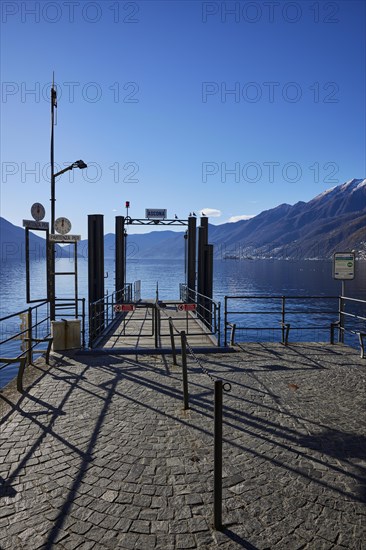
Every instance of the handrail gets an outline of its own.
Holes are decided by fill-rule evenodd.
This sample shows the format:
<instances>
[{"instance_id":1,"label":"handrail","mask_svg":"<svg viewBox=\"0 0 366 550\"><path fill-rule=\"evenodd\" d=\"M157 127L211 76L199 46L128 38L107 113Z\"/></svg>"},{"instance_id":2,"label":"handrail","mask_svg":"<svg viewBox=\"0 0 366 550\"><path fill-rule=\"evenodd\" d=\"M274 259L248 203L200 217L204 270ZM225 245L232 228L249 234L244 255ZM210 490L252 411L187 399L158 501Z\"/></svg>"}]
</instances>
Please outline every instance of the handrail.
<instances>
[{"instance_id":1,"label":"handrail","mask_svg":"<svg viewBox=\"0 0 366 550\"><path fill-rule=\"evenodd\" d=\"M96 341L103 336L114 321L115 321L117 313L114 306L126 302L131 302L133 294L132 291L132 283L126 283L122 289L109 293L107 292L104 297L93 302L89 303L89 347L92 348Z\"/></svg>"},{"instance_id":2,"label":"handrail","mask_svg":"<svg viewBox=\"0 0 366 550\"><path fill-rule=\"evenodd\" d=\"M49 363L49 355L52 342L51 333L51 322L48 301L44 301L38 304L5 316L0 319L0 325L11 320L16 320L16 327L9 329L9 322L4 331L0 331L6 336L0 340L1 369L17 362L21 362L20 366L23 373L25 367L33 362L33 353L40 344L47 343L47 350L41 350L46 352L46 362ZM65 305L71 310L75 309L75 313L78 317L77 303L82 303L82 344L85 348L85 298L78 299L76 304L75 298L58 298L57 301L65 302ZM67 314L64 310L61 314L65 317L69 317L73 314ZM20 340L19 347L15 346L15 340ZM21 382L18 375L18 388ZM22 359L26 362L23 367ZM9 343L13 343L11 348Z\"/></svg>"},{"instance_id":3,"label":"handrail","mask_svg":"<svg viewBox=\"0 0 366 550\"><path fill-rule=\"evenodd\" d=\"M360 332L345 327L345 318L349 318L355 321L360 322L366 321L366 317L357 313L352 313L344 309L347 301L366 305L366 301L361 299L330 295L275 295L271 296L265 295L226 295L224 299L224 333L225 345L227 345L228 337L228 330L231 330L231 343L233 343L235 331L240 329L251 330L261 330L282 331L282 343L288 345L288 338L291 325L285 317L296 315L338 315L338 321L330 323L330 327L324 327L324 325L308 326L296 326L295 329L308 330L323 330L330 329L330 342L334 341L334 329L338 328L339 340L343 341L345 332L356 334ZM241 326L236 322L235 323L228 317L234 315L273 315L278 315L279 319L280 327L257 326L253 327ZM237 306L232 310L229 309L229 300L242 301L261 300L274 302L280 300L282 304L273 304L270 310L256 309L254 311L238 310ZM296 308L296 304L290 303L291 300L301 301L318 300L325 301L334 300L338 300L338 308L330 309L323 306L323 309L311 308L313 309Z\"/></svg>"},{"instance_id":4,"label":"handrail","mask_svg":"<svg viewBox=\"0 0 366 550\"><path fill-rule=\"evenodd\" d=\"M213 335L217 335L218 346L221 346L221 302L214 300L213 298L198 292L196 289L192 289L182 282L180 285L180 299L185 302L193 301L197 307L196 314L198 318L202 322L209 328L210 328Z\"/></svg>"}]
</instances>

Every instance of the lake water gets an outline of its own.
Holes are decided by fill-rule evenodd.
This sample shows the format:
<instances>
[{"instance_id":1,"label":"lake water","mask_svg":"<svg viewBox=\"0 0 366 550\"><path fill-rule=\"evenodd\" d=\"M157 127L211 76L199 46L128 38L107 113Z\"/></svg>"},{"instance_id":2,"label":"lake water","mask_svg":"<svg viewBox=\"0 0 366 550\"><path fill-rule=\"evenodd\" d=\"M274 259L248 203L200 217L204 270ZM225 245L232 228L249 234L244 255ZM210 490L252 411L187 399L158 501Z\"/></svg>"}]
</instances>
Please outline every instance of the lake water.
<instances>
[{"instance_id":1,"label":"lake water","mask_svg":"<svg viewBox=\"0 0 366 550\"><path fill-rule=\"evenodd\" d=\"M332 279L332 265L331 261L227 260L216 260L214 264L214 299L223 302L225 295L301 295L305 296L318 295L325 296L333 295L338 296L341 292L341 282ZM180 260L138 260L132 259L127 262L127 282L141 280L142 298L155 298L157 281L160 299L179 299L179 283L185 282L184 262ZM25 267L23 262L8 261L1 264L0 271L1 305L0 316L3 317L26 308ZM357 262L356 279L346 283L346 295L366 300L366 262ZM45 262L31 262L32 281L31 298L44 298L46 286ZM88 266L85 258L79 258L78 263L79 298L88 298ZM57 277L56 295L64 298L73 296L72 278L68 276ZM278 303L256 300L245 303L245 309L253 312L278 310ZM105 291L114 291L114 261L105 260ZM273 339L278 342L279 335L274 333L242 331L239 339ZM268 315L259 313L250 317L246 325L268 326L269 320ZM13 377L17 367L6 367L0 371L0 388ZM73 271L73 265L69 259L58 259L57 264L57 271ZM9 331L5 323L1 323L1 340ZM296 339L307 339L308 334L296 335ZM232 303L237 307L244 308L244 303ZM325 300L321 305L325 308L330 306ZM300 308L308 308L309 304L304 302ZM301 315L291 318L298 322ZM243 323L243 317L234 320ZM1 349L1 355L5 355L5 350ZM13 346L20 346L16 341Z\"/></svg>"}]
</instances>

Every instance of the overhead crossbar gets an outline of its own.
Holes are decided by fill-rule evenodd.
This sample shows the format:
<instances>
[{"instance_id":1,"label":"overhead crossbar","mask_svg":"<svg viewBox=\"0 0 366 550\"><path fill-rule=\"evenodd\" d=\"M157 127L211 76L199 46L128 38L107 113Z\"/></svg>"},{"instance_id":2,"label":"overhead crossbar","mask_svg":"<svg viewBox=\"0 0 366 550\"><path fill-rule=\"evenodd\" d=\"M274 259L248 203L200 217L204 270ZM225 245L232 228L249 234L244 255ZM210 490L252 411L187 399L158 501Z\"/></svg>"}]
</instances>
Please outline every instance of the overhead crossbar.
<instances>
[{"instance_id":1,"label":"overhead crossbar","mask_svg":"<svg viewBox=\"0 0 366 550\"><path fill-rule=\"evenodd\" d=\"M127 216L125 219L125 223L129 225L173 225L188 226L188 220L176 219L152 219L146 218L134 219Z\"/></svg>"}]
</instances>

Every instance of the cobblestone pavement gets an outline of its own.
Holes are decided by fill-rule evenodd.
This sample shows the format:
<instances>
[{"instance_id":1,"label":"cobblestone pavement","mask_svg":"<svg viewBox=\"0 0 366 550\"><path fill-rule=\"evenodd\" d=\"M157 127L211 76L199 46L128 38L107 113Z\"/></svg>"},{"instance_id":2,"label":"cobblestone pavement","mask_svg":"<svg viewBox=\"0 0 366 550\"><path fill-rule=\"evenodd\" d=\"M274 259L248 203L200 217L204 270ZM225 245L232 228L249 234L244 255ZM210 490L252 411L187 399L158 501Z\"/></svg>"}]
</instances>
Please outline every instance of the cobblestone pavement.
<instances>
[{"instance_id":1,"label":"cobblestone pavement","mask_svg":"<svg viewBox=\"0 0 366 550\"><path fill-rule=\"evenodd\" d=\"M235 353L199 355L204 366L215 376L231 382L233 391L224 394L225 419L224 426L223 533L212 528L213 506L213 383L193 359L189 358L190 410L183 411L181 368L173 365L171 356L67 356L53 354L50 369L40 360L28 370L25 383L29 393L19 398L13 383L0 392L1 413L0 456L1 505L0 512L0 549L64 548L69 549L191 549L295 549L366 548L366 440L365 417L366 361L360 359L356 351L341 345L330 346L315 344L283 346L275 344L251 344L236 348Z\"/></svg>"}]
</instances>

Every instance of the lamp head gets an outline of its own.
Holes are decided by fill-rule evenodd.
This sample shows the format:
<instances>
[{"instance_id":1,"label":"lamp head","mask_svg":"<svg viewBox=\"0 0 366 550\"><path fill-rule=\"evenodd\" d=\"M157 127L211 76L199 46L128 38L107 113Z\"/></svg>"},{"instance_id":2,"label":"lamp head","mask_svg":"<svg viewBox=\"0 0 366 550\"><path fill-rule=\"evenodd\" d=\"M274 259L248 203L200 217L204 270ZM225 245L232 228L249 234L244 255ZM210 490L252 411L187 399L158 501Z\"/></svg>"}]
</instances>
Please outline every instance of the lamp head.
<instances>
[{"instance_id":1,"label":"lamp head","mask_svg":"<svg viewBox=\"0 0 366 550\"><path fill-rule=\"evenodd\" d=\"M78 160L73 163L73 168L76 168L83 169L87 168L87 164L82 160Z\"/></svg>"}]
</instances>

